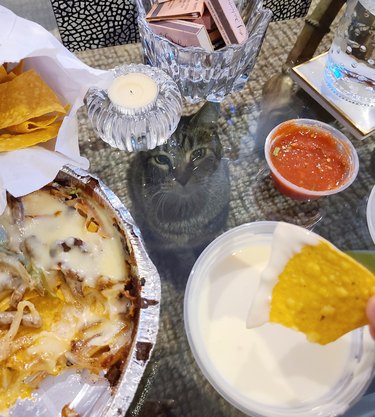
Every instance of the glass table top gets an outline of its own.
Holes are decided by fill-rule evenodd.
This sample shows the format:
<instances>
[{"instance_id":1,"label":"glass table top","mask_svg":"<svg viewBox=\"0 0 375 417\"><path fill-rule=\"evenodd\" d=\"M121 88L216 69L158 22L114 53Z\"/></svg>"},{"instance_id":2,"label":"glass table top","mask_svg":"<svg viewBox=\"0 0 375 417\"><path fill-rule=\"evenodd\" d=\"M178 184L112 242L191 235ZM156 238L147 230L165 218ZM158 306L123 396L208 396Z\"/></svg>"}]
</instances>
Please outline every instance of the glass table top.
<instances>
[{"instance_id":1,"label":"glass table top","mask_svg":"<svg viewBox=\"0 0 375 417\"><path fill-rule=\"evenodd\" d=\"M277 91L266 83L272 76L279 74L303 24L303 19L270 23L257 63L244 90L231 94L220 104L208 103L191 106L185 105L183 119L168 144L150 151L130 154L112 148L98 138L90 126L84 108L79 111L80 152L90 160L90 171L100 177L120 198L129 209L141 230L147 249L160 274L162 289L160 327L157 344L139 389L127 416L180 416L187 417L216 416L243 416L214 390L201 373L191 353L184 330L183 315L184 291L190 271L201 251L221 233L244 223L266 220L281 220L301 225L318 233L344 251L373 250L374 246L367 226L366 215L367 200L375 182L375 170L374 135L362 141L355 139L317 103L294 84L289 97L287 91L282 91L266 102L261 90L268 85L268 91ZM284 120L301 117L317 119L334 125L351 139L358 153L360 164L359 174L352 186L339 194L308 202L295 201L284 196L275 188L263 155L264 142L269 130ZM120 64L144 62L140 43L77 52L78 57L91 66L108 69ZM1 4L57 33L49 1L3 0ZM328 50L332 38L329 34L318 47L317 54ZM37 18L33 10L38 7L45 13Z\"/></svg>"}]
</instances>

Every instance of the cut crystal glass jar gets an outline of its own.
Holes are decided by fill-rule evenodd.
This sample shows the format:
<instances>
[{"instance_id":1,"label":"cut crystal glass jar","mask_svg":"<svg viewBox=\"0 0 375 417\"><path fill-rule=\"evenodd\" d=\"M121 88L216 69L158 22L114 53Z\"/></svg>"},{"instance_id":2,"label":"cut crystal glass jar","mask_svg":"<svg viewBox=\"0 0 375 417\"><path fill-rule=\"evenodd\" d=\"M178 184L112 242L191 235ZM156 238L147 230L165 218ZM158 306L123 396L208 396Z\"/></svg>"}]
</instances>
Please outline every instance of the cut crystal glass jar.
<instances>
[{"instance_id":1,"label":"cut crystal glass jar","mask_svg":"<svg viewBox=\"0 0 375 417\"><path fill-rule=\"evenodd\" d=\"M250 73L253 68L272 14L270 10L262 8L262 0L253 1L239 0L237 5L248 31L249 37L244 43L229 45L217 50L210 52L198 47L183 47L173 43L164 37L154 34L145 18L152 5L157 0L136 0L139 14L138 20L140 35L146 57L150 65L158 67L170 75L178 85L183 96L190 103L197 103L203 100L218 102L222 101L226 95L233 91L237 91L243 88L248 79Z\"/></svg>"}]
</instances>

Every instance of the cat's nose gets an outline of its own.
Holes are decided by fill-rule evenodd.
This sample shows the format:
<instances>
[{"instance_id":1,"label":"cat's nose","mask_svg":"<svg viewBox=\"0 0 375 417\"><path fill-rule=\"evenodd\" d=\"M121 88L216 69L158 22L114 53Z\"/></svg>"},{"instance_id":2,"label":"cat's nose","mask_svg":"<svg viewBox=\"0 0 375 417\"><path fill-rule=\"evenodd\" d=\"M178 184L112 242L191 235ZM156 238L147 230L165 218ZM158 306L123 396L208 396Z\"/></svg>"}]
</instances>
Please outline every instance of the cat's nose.
<instances>
[{"instance_id":1,"label":"cat's nose","mask_svg":"<svg viewBox=\"0 0 375 417\"><path fill-rule=\"evenodd\" d=\"M191 177L192 171L192 169L191 168L187 168L182 170L177 168L175 168L174 171L174 176L176 180L177 181L183 186L185 186L188 182Z\"/></svg>"}]
</instances>

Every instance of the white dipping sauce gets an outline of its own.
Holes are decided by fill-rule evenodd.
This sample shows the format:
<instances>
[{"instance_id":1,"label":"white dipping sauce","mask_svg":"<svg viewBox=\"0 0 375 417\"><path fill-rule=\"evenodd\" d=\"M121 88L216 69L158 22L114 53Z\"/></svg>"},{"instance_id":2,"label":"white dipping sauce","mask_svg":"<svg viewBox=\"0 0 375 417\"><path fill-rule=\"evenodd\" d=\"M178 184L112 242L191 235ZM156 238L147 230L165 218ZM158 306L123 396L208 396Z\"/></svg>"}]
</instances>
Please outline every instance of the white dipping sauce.
<instances>
[{"instance_id":1,"label":"white dipping sauce","mask_svg":"<svg viewBox=\"0 0 375 417\"><path fill-rule=\"evenodd\" d=\"M323 346L308 342L303 334L276 324L269 324L253 329L246 329L246 321L251 298L258 286L260 273L267 264L272 247L262 242L260 245L252 246L225 257L215 256L215 262L208 260L209 266L203 267L202 275L194 278L199 279L199 290L194 291L194 297L199 297L194 302L197 309L197 331L202 343L198 350L203 349L211 363L205 366L216 368L214 373L218 373L233 395L243 397L241 401L248 399L274 406L297 406L316 399L327 393L341 377L349 356L351 336L347 335L330 344Z\"/></svg>"}]
</instances>

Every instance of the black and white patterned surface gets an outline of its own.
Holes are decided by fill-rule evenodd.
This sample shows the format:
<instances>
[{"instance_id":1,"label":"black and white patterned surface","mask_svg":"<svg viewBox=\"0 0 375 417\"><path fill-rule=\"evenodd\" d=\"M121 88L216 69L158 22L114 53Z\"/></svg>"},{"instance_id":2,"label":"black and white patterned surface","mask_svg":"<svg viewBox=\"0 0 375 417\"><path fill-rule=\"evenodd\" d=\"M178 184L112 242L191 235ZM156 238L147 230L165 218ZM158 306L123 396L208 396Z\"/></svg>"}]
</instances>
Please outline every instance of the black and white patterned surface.
<instances>
[{"instance_id":1,"label":"black and white patterned surface","mask_svg":"<svg viewBox=\"0 0 375 417\"><path fill-rule=\"evenodd\" d=\"M72 51L104 47L137 42L139 40L137 23L136 22L137 12L135 4L132 0L51 0L52 5L63 44Z\"/></svg>"},{"instance_id":2,"label":"black and white patterned surface","mask_svg":"<svg viewBox=\"0 0 375 417\"><path fill-rule=\"evenodd\" d=\"M136 6L134 0L50 0L52 5L63 44L72 51L82 50L137 42L139 39L138 28L136 20L137 14ZM311 0L264 0L264 7L271 9L273 12L273 20L283 20L306 16L310 5Z\"/></svg>"},{"instance_id":3,"label":"black and white patterned surface","mask_svg":"<svg viewBox=\"0 0 375 417\"><path fill-rule=\"evenodd\" d=\"M273 13L273 21L277 21L281 20L292 19L302 17L306 15L309 9L310 3L311 5L311 0L264 0L263 4L265 8L269 8Z\"/></svg>"}]
</instances>

